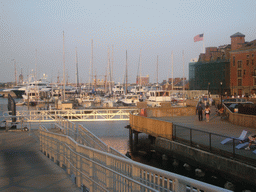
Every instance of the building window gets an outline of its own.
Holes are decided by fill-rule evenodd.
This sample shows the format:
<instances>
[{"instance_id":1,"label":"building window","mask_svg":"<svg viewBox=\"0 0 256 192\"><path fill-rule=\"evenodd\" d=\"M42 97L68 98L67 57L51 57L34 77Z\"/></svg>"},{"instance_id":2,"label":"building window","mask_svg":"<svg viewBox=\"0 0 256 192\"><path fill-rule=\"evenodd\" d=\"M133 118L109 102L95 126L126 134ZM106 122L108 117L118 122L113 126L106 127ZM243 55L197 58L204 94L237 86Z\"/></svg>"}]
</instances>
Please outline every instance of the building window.
<instances>
[{"instance_id":1,"label":"building window","mask_svg":"<svg viewBox=\"0 0 256 192\"><path fill-rule=\"evenodd\" d=\"M240 70L238 70L238 77L242 77L242 71Z\"/></svg>"},{"instance_id":2,"label":"building window","mask_svg":"<svg viewBox=\"0 0 256 192\"><path fill-rule=\"evenodd\" d=\"M247 59L249 59L249 55L247 55Z\"/></svg>"},{"instance_id":3,"label":"building window","mask_svg":"<svg viewBox=\"0 0 256 192\"><path fill-rule=\"evenodd\" d=\"M233 55L233 66L235 66L235 57Z\"/></svg>"},{"instance_id":4,"label":"building window","mask_svg":"<svg viewBox=\"0 0 256 192\"><path fill-rule=\"evenodd\" d=\"M242 61L238 61L238 68L242 68Z\"/></svg>"},{"instance_id":5,"label":"building window","mask_svg":"<svg viewBox=\"0 0 256 192\"><path fill-rule=\"evenodd\" d=\"M243 74L245 75L246 71L245 69Z\"/></svg>"},{"instance_id":6,"label":"building window","mask_svg":"<svg viewBox=\"0 0 256 192\"><path fill-rule=\"evenodd\" d=\"M246 61L248 67L249 64L249 60Z\"/></svg>"},{"instance_id":7,"label":"building window","mask_svg":"<svg viewBox=\"0 0 256 192\"><path fill-rule=\"evenodd\" d=\"M254 85L256 85L256 78L254 78Z\"/></svg>"},{"instance_id":8,"label":"building window","mask_svg":"<svg viewBox=\"0 0 256 192\"><path fill-rule=\"evenodd\" d=\"M254 56L254 54L252 54L252 59Z\"/></svg>"},{"instance_id":9,"label":"building window","mask_svg":"<svg viewBox=\"0 0 256 192\"><path fill-rule=\"evenodd\" d=\"M252 64L253 66L254 64L254 60L253 58L251 62Z\"/></svg>"},{"instance_id":10,"label":"building window","mask_svg":"<svg viewBox=\"0 0 256 192\"><path fill-rule=\"evenodd\" d=\"M242 79L238 79L238 86L242 86Z\"/></svg>"}]
</instances>

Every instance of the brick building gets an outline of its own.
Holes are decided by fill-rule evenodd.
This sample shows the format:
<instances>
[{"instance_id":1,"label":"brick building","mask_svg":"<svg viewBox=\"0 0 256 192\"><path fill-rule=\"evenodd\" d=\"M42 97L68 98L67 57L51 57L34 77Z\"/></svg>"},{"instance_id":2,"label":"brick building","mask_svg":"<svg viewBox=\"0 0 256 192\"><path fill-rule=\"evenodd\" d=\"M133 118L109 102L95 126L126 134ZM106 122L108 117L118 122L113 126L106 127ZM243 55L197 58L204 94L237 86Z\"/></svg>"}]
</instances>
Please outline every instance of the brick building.
<instances>
[{"instance_id":1,"label":"brick building","mask_svg":"<svg viewBox=\"0 0 256 192\"><path fill-rule=\"evenodd\" d=\"M246 95L256 94L256 66L255 62L256 48L256 40L249 42L245 42L245 35L238 32L230 36L231 40L231 44L221 46L217 47L207 47L205 53L201 53L199 56L198 62L193 62L189 63L189 72L190 90L205 90L209 89L210 92L216 94L220 94L221 90L223 94L232 95ZM220 87L220 82L222 84Z\"/></svg>"},{"instance_id":2,"label":"brick building","mask_svg":"<svg viewBox=\"0 0 256 192\"><path fill-rule=\"evenodd\" d=\"M248 95L255 94L256 92L256 66L255 62L256 48L256 40L254 40L250 42L245 42L245 35L242 34L238 32L231 36L231 40L230 63L230 87L232 95Z\"/></svg>"},{"instance_id":3,"label":"brick building","mask_svg":"<svg viewBox=\"0 0 256 192\"><path fill-rule=\"evenodd\" d=\"M136 79L136 84L140 85L145 86L149 84L149 75L145 76L139 76L141 77L137 76Z\"/></svg>"}]
</instances>

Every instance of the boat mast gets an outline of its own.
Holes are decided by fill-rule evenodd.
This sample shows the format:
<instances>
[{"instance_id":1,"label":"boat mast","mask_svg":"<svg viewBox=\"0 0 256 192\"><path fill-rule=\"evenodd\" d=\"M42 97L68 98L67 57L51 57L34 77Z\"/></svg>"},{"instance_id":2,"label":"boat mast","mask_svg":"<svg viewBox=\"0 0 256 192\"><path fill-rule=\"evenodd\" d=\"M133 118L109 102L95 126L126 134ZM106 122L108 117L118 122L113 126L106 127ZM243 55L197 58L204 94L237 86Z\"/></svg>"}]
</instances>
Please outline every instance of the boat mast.
<instances>
[{"instance_id":1,"label":"boat mast","mask_svg":"<svg viewBox=\"0 0 256 192\"><path fill-rule=\"evenodd\" d=\"M125 92L126 96L127 94L127 90L128 76L128 69L127 64L128 66L127 59L127 49L126 51L126 79Z\"/></svg>"},{"instance_id":2,"label":"boat mast","mask_svg":"<svg viewBox=\"0 0 256 192\"><path fill-rule=\"evenodd\" d=\"M173 74L173 50L172 53L172 92L174 88L173 82L174 84L174 80L173 77L174 79Z\"/></svg>"},{"instance_id":3,"label":"boat mast","mask_svg":"<svg viewBox=\"0 0 256 192\"><path fill-rule=\"evenodd\" d=\"M156 74L157 72L156 76L157 74L157 86L158 84L158 54L157 57L157 69Z\"/></svg>"},{"instance_id":4,"label":"boat mast","mask_svg":"<svg viewBox=\"0 0 256 192\"><path fill-rule=\"evenodd\" d=\"M139 71L140 75L139 82L139 86L141 86L141 49L140 51L140 66Z\"/></svg>"},{"instance_id":5,"label":"boat mast","mask_svg":"<svg viewBox=\"0 0 256 192\"><path fill-rule=\"evenodd\" d=\"M182 51L183 63L183 105L184 107L185 93L185 73L184 68L185 70L184 65L184 50Z\"/></svg>"},{"instance_id":6,"label":"boat mast","mask_svg":"<svg viewBox=\"0 0 256 192\"><path fill-rule=\"evenodd\" d=\"M65 56L64 41L64 30L63 32L63 101L65 101Z\"/></svg>"},{"instance_id":7,"label":"boat mast","mask_svg":"<svg viewBox=\"0 0 256 192\"><path fill-rule=\"evenodd\" d=\"M15 70L14 68L15 72L14 70L15 74L15 86L17 86L17 77L16 72L17 74L16 67L16 60L14 59L13 58L14 62L14 66Z\"/></svg>"},{"instance_id":8,"label":"boat mast","mask_svg":"<svg viewBox=\"0 0 256 192\"><path fill-rule=\"evenodd\" d=\"M78 69L78 60L77 51L77 47L75 48L76 52L76 58L75 56L76 67L76 86L78 90L79 82Z\"/></svg>"},{"instance_id":9,"label":"boat mast","mask_svg":"<svg viewBox=\"0 0 256 192\"><path fill-rule=\"evenodd\" d=\"M111 73L111 96L112 94L112 89L113 75L113 65L114 59L113 55L114 49L114 45L112 45L112 60Z\"/></svg>"},{"instance_id":10,"label":"boat mast","mask_svg":"<svg viewBox=\"0 0 256 192\"><path fill-rule=\"evenodd\" d=\"M91 41L91 71L92 75L91 73L92 77L92 88L94 88L94 84L93 73L93 38Z\"/></svg>"},{"instance_id":11,"label":"boat mast","mask_svg":"<svg viewBox=\"0 0 256 192\"><path fill-rule=\"evenodd\" d=\"M108 84L109 90L109 94L111 94L111 71L110 56L110 49L108 46L108 68L107 66L108 70L107 68L108 73L108 77L109 85Z\"/></svg>"}]
</instances>

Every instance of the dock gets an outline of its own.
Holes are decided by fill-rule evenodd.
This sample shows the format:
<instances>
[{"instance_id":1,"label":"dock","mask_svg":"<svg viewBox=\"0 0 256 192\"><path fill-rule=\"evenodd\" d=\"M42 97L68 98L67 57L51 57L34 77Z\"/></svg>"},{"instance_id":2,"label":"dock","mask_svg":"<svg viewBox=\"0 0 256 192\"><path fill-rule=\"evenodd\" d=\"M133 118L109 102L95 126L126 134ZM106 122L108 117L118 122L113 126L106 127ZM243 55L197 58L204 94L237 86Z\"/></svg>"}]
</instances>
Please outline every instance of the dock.
<instances>
[{"instance_id":1,"label":"dock","mask_svg":"<svg viewBox=\"0 0 256 192\"><path fill-rule=\"evenodd\" d=\"M210 122L206 122L204 117L204 121L199 121L194 109L193 115L181 116L157 117L148 117L137 115L131 115L130 120L130 138L134 138L131 144L135 150L138 143L138 133L147 133L152 139L152 145L155 150L172 158L186 162L190 165L204 167L204 168L216 171L228 178L232 178L234 180L246 182L255 185L256 181L256 146L252 146L250 151L243 149L247 146L238 149L239 141L235 138L238 138L244 130L247 131L247 136L250 134L256 134L256 130L253 128L245 127L232 124L226 120L221 119L221 117L216 115L216 109L212 105L211 110ZM231 141L225 144L221 144L222 141L227 138L231 138Z\"/></svg>"},{"instance_id":2,"label":"dock","mask_svg":"<svg viewBox=\"0 0 256 192\"><path fill-rule=\"evenodd\" d=\"M78 192L82 191L72 181L71 177L62 169L39 151L40 147L40 143L38 139L38 130L31 130L30 132L12 131L6 132L2 130L0 132L0 164L1 168L0 177L0 191L24 191L28 192L33 191L59 191L67 192L69 191Z\"/></svg>"}]
</instances>

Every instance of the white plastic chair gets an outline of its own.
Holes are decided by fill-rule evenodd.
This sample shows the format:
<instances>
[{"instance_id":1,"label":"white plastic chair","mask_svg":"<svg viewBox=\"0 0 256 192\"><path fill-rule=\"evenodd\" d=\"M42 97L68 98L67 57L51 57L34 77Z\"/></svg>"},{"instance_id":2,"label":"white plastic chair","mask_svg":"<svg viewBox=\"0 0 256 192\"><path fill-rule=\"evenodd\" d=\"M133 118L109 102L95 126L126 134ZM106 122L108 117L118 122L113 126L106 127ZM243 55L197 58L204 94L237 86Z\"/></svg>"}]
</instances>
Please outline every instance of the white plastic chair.
<instances>
[{"instance_id":1,"label":"white plastic chair","mask_svg":"<svg viewBox=\"0 0 256 192\"><path fill-rule=\"evenodd\" d=\"M221 143L221 144L225 144L230 141L234 139L242 141L243 140L244 140L248 132L249 131L243 130L241 134L238 138L233 137L224 139Z\"/></svg>"}]
</instances>

